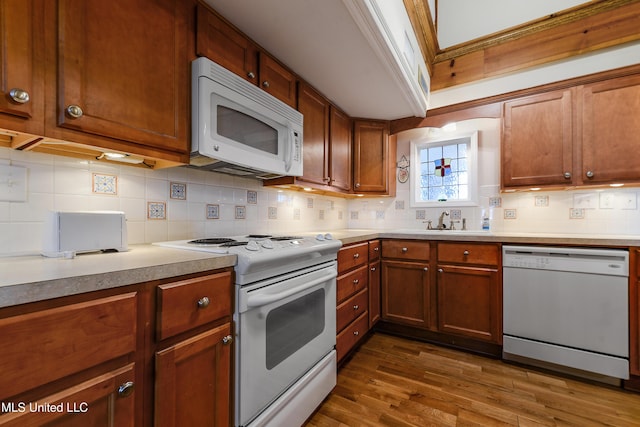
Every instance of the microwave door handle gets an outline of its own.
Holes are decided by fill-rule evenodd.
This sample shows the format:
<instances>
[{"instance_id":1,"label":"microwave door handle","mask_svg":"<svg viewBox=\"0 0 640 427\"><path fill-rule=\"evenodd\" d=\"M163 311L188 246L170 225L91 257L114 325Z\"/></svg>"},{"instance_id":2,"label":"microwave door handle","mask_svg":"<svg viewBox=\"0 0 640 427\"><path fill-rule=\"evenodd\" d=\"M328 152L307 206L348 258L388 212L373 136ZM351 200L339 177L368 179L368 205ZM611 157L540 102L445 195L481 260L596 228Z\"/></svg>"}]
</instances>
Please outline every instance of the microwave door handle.
<instances>
[{"instance_id":1,"label":"microwave door handle","mask_svg":"<svg viewBox=\"0 0 640 427\"><path fill-rule=\"evenodd\" d=\"M294 131L293 130L289 130L287 144L286 142L285 153L285 169L288 173L290 169L292 164L293 151L293 147L295 139Z\"/></svg>"},{"instance_id":2,"label":"microwave door handle","mask_svg":"<svg viewBox=\"0 0 640 427\"><path fill-rule=\"evenodd\" d=\"M250 295L247 300L247 306L253 308L269 304L283 299L313 287L319 284L335 278L337 277L337 272L334 270L329 273L319 278L279 293L271 294L262 294Z\"/></svg>"}]
</instances>

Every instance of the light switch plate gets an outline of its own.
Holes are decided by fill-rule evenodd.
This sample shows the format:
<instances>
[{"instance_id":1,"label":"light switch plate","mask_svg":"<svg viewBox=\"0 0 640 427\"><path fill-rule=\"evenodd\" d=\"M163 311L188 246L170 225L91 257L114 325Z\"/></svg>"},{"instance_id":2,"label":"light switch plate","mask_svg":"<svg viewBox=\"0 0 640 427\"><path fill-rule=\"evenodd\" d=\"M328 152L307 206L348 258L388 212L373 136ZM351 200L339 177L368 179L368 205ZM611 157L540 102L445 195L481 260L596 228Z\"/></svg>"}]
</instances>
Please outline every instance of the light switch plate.
<instances>
[{"instance_id":1,"label":"light switch plate","mask_svg":"<svg viewBox=\"0 0 640 427\"><path fill-rule=\"evenodd\" d=\"M0 165L0 201L19 202L25 202L27 199L27 168L7 165Z\"/></svg>"}]
</instances>

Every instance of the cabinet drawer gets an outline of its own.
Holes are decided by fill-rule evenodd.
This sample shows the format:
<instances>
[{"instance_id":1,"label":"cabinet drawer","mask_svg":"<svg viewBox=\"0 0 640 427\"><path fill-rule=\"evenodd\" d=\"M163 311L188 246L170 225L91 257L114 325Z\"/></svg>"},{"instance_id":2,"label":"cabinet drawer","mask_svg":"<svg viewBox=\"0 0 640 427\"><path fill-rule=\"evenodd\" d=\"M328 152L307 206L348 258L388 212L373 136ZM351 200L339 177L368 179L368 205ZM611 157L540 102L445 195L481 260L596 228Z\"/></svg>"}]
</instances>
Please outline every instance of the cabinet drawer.
<instances>
[{"instance_id":1,"label":"cabinet drawer","mask_svg":"<svg viewBox=\"0 0 640 427\"><path fill-rule=\"evenodd\" d=\"M368 312L365 312L346 328L337 335L336 343L337 355L338 360L341 360L357 343L368 331Z\"/></svg>"},{"instance_id":2,"label":"cabinet drawer","mask_svg":"<svg viewBox=\"0 0 640 427\"><path fill-rule=\"evenodd\" d=\"M381 254L381 245L380 240L375 240L373 241L369 241L368 243L369 255L368 253L370 263L376 261L380 258Z\"/></svg>"},{"instance_id":3,"label":"cabinet drawer","mask_svg":"<svg viewBox=\"0 0 640 427\"><path fill-rule=\"evenodd\" d=\"M448 262L464 264L498 265L500 258L500 244L457 243L438 243L438 262Z\"/></svg>"},{"instance_id":4,"label":"cabinet drawer","mask_svg":"<svg viewBox=\"0 0 640 427\"><path fill-rule=\"evenodd\" d=\"M337 315L336 328L338 332L340 331L364 312L368 311L368 290L364 289L357 294L340 304L337 308Z\"/></svg>"},{"instance_id":5,"label":"cabinet drawer","mask_svg":"<svg viewBox=\"0 0 640 427\"><path fill-rule=\"evenodd\" d=\"M0 319L0 346L3 355L0 361L0 399L18 394L121 356L134 352L136 347L137 293L128 293L80 303L72 304L21 315Z\"/></svg>"},{"instance_id":6,"label":"cabinet drawer","mask_svg":"<svg viewBox=\"0 0 640 427\"><path fill-rule=\"evenodd\" d=\"M428 261L430 257L429 255L430 247L429 243L425 242L406 240L394 240L390 241L382 241L382 256L385 258L420 260Z\"/></svg>"},{"instance_id":7,"label":"cabinet drawer","mask_svg":"<svg viewBox=\"0 0 640 427\"><path fill-rule=\"evenodd\" d=\"M230 271L158 286L158 315L157 336L159 341L223 317L231 315L232 287Z\"/></svg>"},{"instance_id":8,"label":"cabinet drawer","mask_svg":"<svg viewBox=\"0 0 640 427\"><path fill-rule=\"evenodd\" d=\"M352 295L367 287L368 279L368 266L364 265L356 270L337 278L337 303L339 304Z\"/></svg>"},{"instance_id":9,"label":"cabinet drawer","mask_svg":"<svg viewBox=\"0 0 640 427\"><path fill-rule=\"evenodd\" d=\"M359 266L368 263L368 243L363 243L345 247L339 250L337 258L338 262L338 275Z\"/></svg>"}]
</instances>

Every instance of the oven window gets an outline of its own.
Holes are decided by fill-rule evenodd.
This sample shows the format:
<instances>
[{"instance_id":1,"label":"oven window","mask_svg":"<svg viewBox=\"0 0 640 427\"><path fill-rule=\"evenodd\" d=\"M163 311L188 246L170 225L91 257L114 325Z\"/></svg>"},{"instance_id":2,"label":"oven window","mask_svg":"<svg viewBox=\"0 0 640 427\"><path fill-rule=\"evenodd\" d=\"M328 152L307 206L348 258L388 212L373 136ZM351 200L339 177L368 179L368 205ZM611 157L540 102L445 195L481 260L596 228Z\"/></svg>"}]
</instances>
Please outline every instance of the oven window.
<instances>
[{"instance_id":1,"label":"oven window","mask_svg":"<svg viewBox=\"0 0 640 427\"><path fill-rule=\"evenodd\" d=\"M323 332L325 325L325 289L319 289L268 312L266 323L266 366L269 371Z\"/></svg>"},{"instance_id":2,"label":"oven window","mask_svg":"<svg viewBox=\"0 0 640 427\"><path fill-rule=\"evenodd\" d=\"M217 105L217 133L222 136L230 139L239 143L274 155L278 154L278 131L265 123L255 118L236 110L221 105Z\"/></svg>"}]
</instances>

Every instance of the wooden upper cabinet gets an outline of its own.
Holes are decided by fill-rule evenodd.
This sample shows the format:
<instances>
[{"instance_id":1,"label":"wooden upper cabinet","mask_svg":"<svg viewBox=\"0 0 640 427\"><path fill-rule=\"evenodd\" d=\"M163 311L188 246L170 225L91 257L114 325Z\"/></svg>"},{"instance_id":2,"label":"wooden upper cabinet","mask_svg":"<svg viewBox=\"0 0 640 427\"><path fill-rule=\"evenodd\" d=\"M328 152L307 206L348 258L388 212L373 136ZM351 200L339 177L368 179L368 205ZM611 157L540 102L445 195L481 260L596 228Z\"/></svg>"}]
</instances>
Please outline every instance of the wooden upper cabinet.
<instances>
[{"instance_id":1,"label":"wooden upper cabinet","mask_svg":"<svg viewBox=\"0 0 640 427\"><path fill-rule=\"evenodd\" d=\"M389 123L385 121L366 121L356 120L354 124L354 150L353 181L354 191L358 193L374 193L395 195L395 180L391 179L390 173L395 167L396 147L391 142L395 137L389 138Z\"/></svg>"},{"instance_id":2,"label":"wooden upper cabinet","mask_svg":"<svg viewBox=\"0 0 640 427\"><path fill-rule=\"evenodd\" d=\"M326 185L329 181L329 117L330 105L327 100L310 86L302 82L299 84L298 110L304 115L303 148L303 175L299 180L321 185Z\"/></svg>"},{"instance_id":3,"label":"wooden upper cabinet","mask_svg":"<svg viewBox=\"0 0 640 427\"><path fill-rule=\"evenodd\" d=\"M286 68L265 52L261 52L259 58L259 73L260 87L273 96L279 99L293 108L296 108L297 94L296 90L297 82L295 74Z\"/></svg>"},{"instance_id":4,"label":"wooden upper cabinet","mask_svg":"<svg viewBox=\"0 0 640 427\"><path fill-rule=\"evenodd\" d=\"M567 89L527 97L504 103L504 128L502 150L502 184L503 188L526 186L551 185L567 185L573 182L573 165L572 161L573 149L573 115L572 98L573 90Z\"/></svg>"},{"instance_id":5,"label":"wooden upper cabinet","mask_svg":"<svg viewBox=\"0 0 640 427\"><path fill-rule=\"evenodd\" d=\"M189 8L180 0L116 0L108 2L93 0L61 0L57 2L45 2L47 56L47 99L52 107L48 107L45 127L48 135L59 138L107 148L129 147L129 152L152 155L158 150L189 154L188 130L190 125L188 104L190 83L188 38L189 30ZM127 142L125 146L104 141L94 136L99 136Z\"/></svg>"},{"instance_id":6,"label":"wooden upper cabinet","mask_svg":"<svg viewBox=\"0 0 640 427\"><path fill-rule=\"evenodd\" d=\"M352 119L336 107L331 106L330 113L330 179L329 184L334 187L347 192L351 190L352 162L352 133L353 123Z\"/></svg>"},{"instance_id":7,"label":"wooden upper cabinet","mask_svg":"<svg viewBox=\"0 0 640 427\"><path fill-rule=\"evenodd\" d=\"M255 84L258 84L258 48L253 42L216 14L212 12L203 5L199 3L197 8L196 51L198 56L205 56L236 74Z\"/></svg>"},{"instance_id":8,"label":"wooden upper cabinet","mask_svg":"<svg viewBox=\"0 0 640 427\"><path fill-rule=\"evenodd\" d=\"M640 136L640 75L634 75L581 86L579 91L582 108L581 113L582 149L581 180L586 184L596 184L620 182L640 182L640 151L637 146Z\"/></svg>"},{"instance_id":9,"label":"wooden upper cabinet","mask_svg":"<svg viewBox=\"0 0 640 427\"><path fill-rule=\"evenodd\" d=\"M0 79L0 89L2 93L0 97L0 127L22 132L42 134L44 127L44 86L42 52L42 9L35 6L33 0L14 1L10 0L0 0Z\"/></svg>"}]
</instances>

